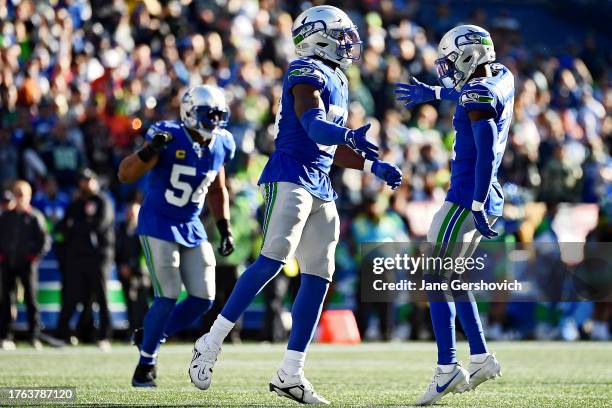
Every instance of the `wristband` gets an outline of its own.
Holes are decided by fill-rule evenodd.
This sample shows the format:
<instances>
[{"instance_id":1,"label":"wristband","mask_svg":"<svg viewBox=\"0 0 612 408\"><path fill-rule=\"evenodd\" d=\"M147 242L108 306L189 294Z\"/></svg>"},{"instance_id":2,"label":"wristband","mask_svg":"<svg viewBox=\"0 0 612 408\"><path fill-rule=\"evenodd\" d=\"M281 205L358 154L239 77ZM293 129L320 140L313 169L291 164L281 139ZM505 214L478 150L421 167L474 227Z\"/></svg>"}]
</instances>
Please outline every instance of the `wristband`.
<instances>
[{"instance_id":1,"label":"wristband","mask_svg":"<svg viewBox=\"0 0 612 408\"><path fill-rule=\"evenodd\" d=\"M158 151L150 144L143 148L138 151L137 154L140 159L141 160L146 163L150 161L154 156L158 154Z\"/></svg>"},{"instance_id":2,"label":"wristband","mask_svg":"<svg viewBox=\"0 0 612 408\"><path fill-rule=\"evenodd\" d=\"M479 201L473 200L471 208L472 211L482 211L484 207L484 203Z\"/></svg>"},{"instance_id":3,"label":"wristband","mask_svg":"<svg viewBox=\"0 0 612 408\"><path fill-rule=\"evenodd\" d=\"M228 219L220 219L222 220L218 220L216 224L219 232L222 237L225 236L231 236L230 226L229 221Z\"/></svg>"},{"instance_id":4,"label":"wristband","mask_svg":"<svg viewBox=\"0 0 612 408\"><path fill-rule=\"evenodd\" d=\"M432 88L434 88L435 98L436 100L440 100L441 98L441 88L440 86L436 86Z\"/></svg>"},{"instance_id":5,"label":"wristband","mask_svg":"<svg viewBox=\"0 0 612 408\"><path fill-rule=\"evenodd\" d=\"M372 173L372 167L374 163L374 161L366 159L364 162L364 164L363 171L367 173Z\"/></svg>"}]
</instances>

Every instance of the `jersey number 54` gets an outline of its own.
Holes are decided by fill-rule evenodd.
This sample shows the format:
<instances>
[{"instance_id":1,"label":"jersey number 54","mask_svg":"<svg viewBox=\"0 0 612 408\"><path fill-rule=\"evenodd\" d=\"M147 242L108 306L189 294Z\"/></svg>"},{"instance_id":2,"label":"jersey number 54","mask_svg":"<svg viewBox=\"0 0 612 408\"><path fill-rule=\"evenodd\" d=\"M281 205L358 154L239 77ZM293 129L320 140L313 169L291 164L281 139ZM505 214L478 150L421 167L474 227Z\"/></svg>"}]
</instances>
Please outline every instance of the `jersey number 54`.
<instances>
[{"instance_id":1,"label":"jersey number 54","mask_svg":"<svg viewBox=\"0 0 612 408\"><path fill-rule=\"evenodd\" d=\"M189 202L195 202L201 207L203 205L208 188L218 173L215 169L208 171L199 186L194 190L192 186L189 182L181 180L181 176L187 176L191 177L196 176L198 170L194 167L174 164L171 171L170 182L172 189L168 188L165 192L165 197L167 202L178 207L183 207Z\"/></svg>"}]
</instances>

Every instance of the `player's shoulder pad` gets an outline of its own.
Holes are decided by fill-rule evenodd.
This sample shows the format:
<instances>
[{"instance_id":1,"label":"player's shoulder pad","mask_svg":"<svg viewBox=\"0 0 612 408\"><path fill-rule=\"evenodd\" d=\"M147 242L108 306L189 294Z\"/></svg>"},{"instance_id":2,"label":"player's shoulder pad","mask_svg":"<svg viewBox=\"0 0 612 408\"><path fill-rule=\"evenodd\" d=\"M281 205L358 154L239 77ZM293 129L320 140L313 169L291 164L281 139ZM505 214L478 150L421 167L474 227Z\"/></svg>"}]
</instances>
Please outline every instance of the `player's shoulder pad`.
<instances>
[{"instance_id":1,"label":"player's shoulder pad","mask_svg":"<svg viewBox=\"0 0 612 408\"><path fill-rule=\"evenodd\" d=\"M163 121L159 121L152 124L148 129L145 135L145 140L151 141L154 135L159 132L163 131L168 132L174 135L178 131L181 129L181 123L176 120L165 120Z\"/></svg>"},{"instance_id":2,"label":"player's shoulder pad","mask_svg":"<svg viewBox=\"0 0 612 408\"><path fill-rule=\"evenodd\" d=\"M232 133L225 129L221 129L217 135L221 140L223 148L225 155L224 159L224 163L226 163L234 158L236 149L236 144Z\"/></svg>"},{"instance_id":3,"label":"player's shoulder pad","mask_svg":"<svg viewBox=\"0 0 612 408\"><path fill-rule=\"evenodd\" d=\"M326 86L327 79L320 62L311 58L303 57L295 60L290 63L287 69L287 79L289 83L289 88L299 84L307 84L312 86L321 91Z\"/></svg>"},{"instance_id":4,"label":"player's shoulder pad","mask_svg":"<svg viewBox=\"0 0 612 408\"><path fill-rule=\"evenodd\" d=\"M459 98L459 104L469 111L473 110L490 111L494 113L497 102L497 93L494 85L487 81L486 78L477 78L469 81L462 89Z\"/></svg>"}]
</instances>

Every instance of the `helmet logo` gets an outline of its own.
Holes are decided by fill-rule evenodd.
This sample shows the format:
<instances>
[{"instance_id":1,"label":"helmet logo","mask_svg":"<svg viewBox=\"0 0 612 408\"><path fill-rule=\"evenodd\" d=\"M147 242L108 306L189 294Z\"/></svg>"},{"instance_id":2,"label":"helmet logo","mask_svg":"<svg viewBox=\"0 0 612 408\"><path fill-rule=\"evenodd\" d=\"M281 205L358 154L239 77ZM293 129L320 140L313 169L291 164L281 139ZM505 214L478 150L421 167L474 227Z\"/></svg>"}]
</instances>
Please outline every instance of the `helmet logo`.
<instances>
[{"instance_id":1,"label":"helmet logo","mask_svg":"<svg viewBox=\"0 0 612 408\"><path fill-rule=\"evenodd\" d=\"M487 32L472 32L457 37L455 40L455 46L459 47L472 44L493 45L493 44Z\"/></svg>"},{"instance_id":2,"label":"helmet logo","mask_svg":"<svg viewBox=\"0 0 612 408\"><path fill-rule=\"evenodd\" d=\"M306 38L315 33L319 31L326 31L326 25L324 21L318 20L317 21L311 22L304 24L293 31L293 39L294 45L298 45Z\"/></svg>"}]
</instances>

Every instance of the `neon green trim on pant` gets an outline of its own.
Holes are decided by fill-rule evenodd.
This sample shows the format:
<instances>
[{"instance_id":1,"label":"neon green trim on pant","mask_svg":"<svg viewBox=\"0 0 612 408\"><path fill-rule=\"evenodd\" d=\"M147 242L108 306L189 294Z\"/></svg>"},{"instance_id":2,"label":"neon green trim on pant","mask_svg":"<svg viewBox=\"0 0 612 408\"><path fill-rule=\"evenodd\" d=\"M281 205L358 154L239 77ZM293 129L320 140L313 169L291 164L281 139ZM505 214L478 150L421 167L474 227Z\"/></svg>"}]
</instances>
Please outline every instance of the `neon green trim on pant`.
<instances>
[{"instance_id":1,"label":"neon green trim on pant","mask_svg":"<svg viewBox=\"0 0 612 408\"><path fill-rule=\"evenodd\" d=\"M443 222L438 234L436 241L437 244L441 243L445 232L451 219L458 207L458 204L453 204L447 214Z\"/></svg>"},{"instance_id":2,"label":"neon green trim on pant","mask_svg":"<svg viewBox=\"0 0 612 408\"><path fill-rule=\"evenodd\" d=\"M268 230L269 225L276 199L278 186L277 188L278 183L274 182L271 187L272 192L267 195L271 198L269 198L269 207L267 211L267 216L265 220L263 235L263 239L262 246L265 241Z\"/></svg>"},{"instance_id":3,"label":"neon green trim on pant","mask_svg":"<svg viewBox=\"0 0 612 408\"><path fill-rule=\"evenodd\" d=\"M266 231L266 227L268 219L269 212L270 206L270 189L269 187L270 183L264 183L264 194L265 206L264 217L262 227L262 237L263 235L262 244L263 247L263 240L265 239Z\"/></svg>"},{"instance_id":4,"label":"neon green trim on pant","mask_svg":"<svg viewBox=\"0 0 612 408\"><path fill-rule=\"evenodd\" d=\"M470 211L464 208L458 219L452 232L451 231L450 242L453 243L457 242L457 237L462 225Z\"/></svg>"},{"instance_id":5,"label":"neon green trim on pant","mask_svg":"<svg viewBox=\"0 0 612 408\"><path fill-rule=\"evenodd\" d=\"M439 252L443 244L442 241L446 231L448 227L448 225L454 214L458 208L458 204L453 204L449 210L446 215L438 233L435 244L433 252L433 256L436 257L440 256Z\"/></svg>"},{"instance_id":6,"label":"neon green trim on pant","mask_svg":"<svg viewBox=\"0 0 612 408\"><path fill-rule=\"evenodd\" d=\"M151 250L148 238L147 236L141 236L141 243L143 244L143 248L145 255L146 261L153 285L155 294L157 296L163 296L163 293L161 289L161 286L157 278Z\"/></svg>"},{"instance_id":7,"label":"neon green trim on pant","mask_svg":"<svg viewBox=\"0 0 612 408\"><path fill-rule=\"evenodd\" d=\"M446 248L445 255L450 253L451 255L455 246L459 232L466 218L470 211L462 207L460 214L455 223L452 227L450 236Z\"/></svg>"}]
</instances>

